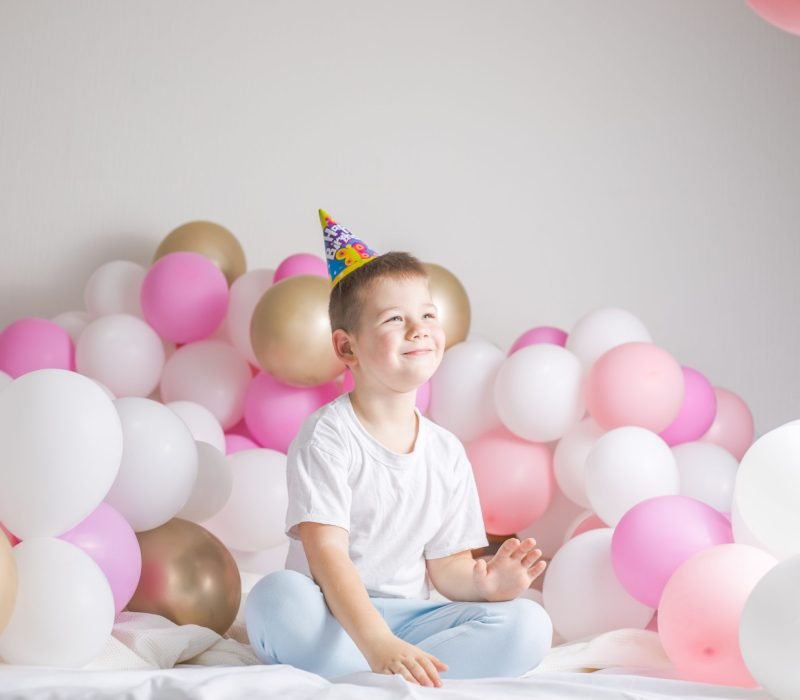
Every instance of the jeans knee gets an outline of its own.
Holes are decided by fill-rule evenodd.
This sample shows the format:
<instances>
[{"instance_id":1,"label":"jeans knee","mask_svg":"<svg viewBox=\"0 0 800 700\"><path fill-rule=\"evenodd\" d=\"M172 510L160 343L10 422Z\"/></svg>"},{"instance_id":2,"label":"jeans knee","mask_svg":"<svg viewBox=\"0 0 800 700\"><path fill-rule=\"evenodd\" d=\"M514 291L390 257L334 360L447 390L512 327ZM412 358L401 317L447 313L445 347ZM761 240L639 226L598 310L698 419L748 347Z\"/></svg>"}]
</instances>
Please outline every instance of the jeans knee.
<instances>
[{"instance_id":1,"label":"jeans knee","mask_svg":"<svg viewBox=\"0 0 800 700\"><path fill-rule=\"evenodd\" d=\"M505 658L506 667L503 674L509 676L519 676L537 667L551 648L553 629L550 617L541 605L529 599L520 598L504 603L506 632L508 636L506 648L508 652Z\"/></svg>"}]
</instances>

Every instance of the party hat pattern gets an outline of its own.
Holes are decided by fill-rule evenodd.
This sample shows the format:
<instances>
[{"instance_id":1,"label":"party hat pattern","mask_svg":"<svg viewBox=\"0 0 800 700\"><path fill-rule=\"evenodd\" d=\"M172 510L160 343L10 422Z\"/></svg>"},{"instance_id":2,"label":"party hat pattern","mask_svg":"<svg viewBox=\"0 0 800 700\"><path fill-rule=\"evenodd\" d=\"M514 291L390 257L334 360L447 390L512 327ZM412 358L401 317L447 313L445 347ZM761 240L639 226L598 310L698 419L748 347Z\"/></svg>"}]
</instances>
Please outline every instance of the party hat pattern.
<instances>
[{"instance_id":1,"label":"party hat pattern","mask_svg":"<svg viewBox=\"0 0 800 700\"><path fill-rule=\"evenodd\" d=\"M328 213L320 209L319 213L323 234L327 264L332 286L334 286L352 272L375 258L379 255L362 241L356 237L346 228L337 223Z\"/></svg>"}]
</instances>

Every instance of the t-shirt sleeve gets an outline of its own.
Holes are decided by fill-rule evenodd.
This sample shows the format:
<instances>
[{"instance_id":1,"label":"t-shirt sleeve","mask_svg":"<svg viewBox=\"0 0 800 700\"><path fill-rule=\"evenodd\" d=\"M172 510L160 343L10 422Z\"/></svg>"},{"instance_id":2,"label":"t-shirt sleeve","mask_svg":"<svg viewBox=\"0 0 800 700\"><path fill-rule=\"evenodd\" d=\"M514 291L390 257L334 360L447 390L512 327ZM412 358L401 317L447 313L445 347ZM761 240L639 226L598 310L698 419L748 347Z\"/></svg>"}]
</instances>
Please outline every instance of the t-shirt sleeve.
<instances>
[{"instance_id":1,"label":"t-shirt sleeve","mask_svg":"<svg viewBox=\"0 0 800 700\"><path fill-rule=\"evenodd\" d=\"M307 521L338 526L349 531L350 525L351 491L348 481L348 460L344 454L338 454L329 446L322 446L318 440L312 439L304 444L292 444L287 459L287 474L288 504L285 531L290 538L299 540L297 524Z\"/></svg>"},{"instance_id":2,"label":"t-shirt sleeve","mask_svg":"<svg viewBox=\"0 0 800 700\"><path fill-rule=\"evenodd\" d=\"M440 528L424 547L424 555L426 559L437 559L469 549L479 548L489 545L485 533L483 519L477 490L471 466L464 450L460 447L452 477L452 485Z\"/></svg>"}]
</instances>

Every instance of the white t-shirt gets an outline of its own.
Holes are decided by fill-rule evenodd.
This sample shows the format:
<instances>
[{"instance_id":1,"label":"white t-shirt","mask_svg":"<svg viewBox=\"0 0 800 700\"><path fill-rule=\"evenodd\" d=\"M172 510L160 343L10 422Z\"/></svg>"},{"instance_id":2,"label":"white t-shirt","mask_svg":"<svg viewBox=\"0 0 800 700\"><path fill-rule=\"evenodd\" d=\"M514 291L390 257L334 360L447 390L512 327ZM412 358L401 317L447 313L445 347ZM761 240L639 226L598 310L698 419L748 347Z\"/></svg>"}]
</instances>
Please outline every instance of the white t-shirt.
<instances>
[{"instance_id":1,"label":"white t-shirt","mask_svg":"<svg viewBox=\"0 0 800 700\"><path fill-rule=\"evenodd\" d=\"M286 534L291 538L286 567L311 576L296 525L305 521L336 525L349 531L349 553L370 596L427 599L430 591L424 561L487 545L480 505L471 467L462 444L453 434L424 417L417 411L419 426L414 450L406 455L390 451L369 434L356 417L348 394L344 394L309 416L289 449L287 466L288 504Z\"/></svg>"}]
</instances>

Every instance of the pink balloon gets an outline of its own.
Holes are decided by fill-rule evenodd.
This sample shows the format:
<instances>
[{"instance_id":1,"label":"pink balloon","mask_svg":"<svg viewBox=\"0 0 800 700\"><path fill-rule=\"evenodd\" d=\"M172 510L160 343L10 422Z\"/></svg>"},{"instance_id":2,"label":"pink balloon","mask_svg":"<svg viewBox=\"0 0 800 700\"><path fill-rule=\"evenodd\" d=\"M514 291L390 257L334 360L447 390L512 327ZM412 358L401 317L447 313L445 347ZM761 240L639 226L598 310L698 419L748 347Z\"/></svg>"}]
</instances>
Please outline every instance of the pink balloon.
<instances>
[{"instance_id":1,"label":"pink balloon","mask_svg":"<svg viewBox=\"0 0 800 700\"><path fill-rule=\"evenodd\" d=\"M239 422L226 431L228 435L231 434L241 436L247 438L255 443L257 442L252 434L245 421L243 417ZM258 373L256 371L256 376Z\"/></svg>"},{"instance_id":2,"label":"pink balloon","mask_svg":"<svg viewBox=\"0 0 800 700\"><path fill-rule=\"evenodd\" d=\"M415 403L421 414L425 414L430 404L430 395L431 389L430 380L418 387ZM343 372L342 393L349 393L355 386L353 377L351 372L348 369Z\"/></svg>"},{"instance_id":3,"label":"pink balloon","mask_svg":"<svg viewBox=\"0 0 800 700\"><path fill-rule=\"evenodd\" d=\"M206 338L216 329L224 318L227 310L229 292L225 276L211 260L199 254L190 252L177 252L166 255L155 262L145 276L141 291L141 304L145 320L165 339L182 344Z\"/></svg>"},{"instance_id":4,"label":"pink balloon","mask_svg":"<svg viewBox=\"0 0 800 700\"><path fill-rule=\"evenodd\" d=\"M306 418L319 408L333 400L340 393L334 381L311 387L295 387L284 384L265 372L261 372L252 381L245 400L245 421L254 438L262 446L285 453Z\"/></svg>"},{"instance_id":5,"label":"pink balloon","mask_svg":"<svg viewBox=\"0 0 800 700\"><path fill-rule=\"evenodd\" d=\"M225 454L228 455L233 454L239 451L259 448L258 444L252 440L242 435L230 433L225 433Z\"/></svg>"},{"instance_id":6,"label":"pink balloon","mask_svg":"<svg viewBox=\"0 0 800 700\"><path fill-rule=\"evenodd\" d=\"M603 354L590 369L587 379L585 392L587 408L596 422L606 430L624 426L639 426L659 433L672 423L678 415L683 401L684 391L683 373L679 364L667 351L653 344L642 342L630 342L615 347Z\"/></svg>"},{"instance_id":7,"label":"pink balloon","mask_svg":"<svg viewBox=\"0 0 800 700\"><path fill-rule=\"evenodd\" d=\"M526 528L545 513L554 495L555 487L551 449L544 444L530 442L517 437L504 428L500 428L483 435L466 446L467 455L471 463L480 500L486 531L498 535L514 534Z\"/></svg>"},{"instance_id":8,"label":"pink balloon","mask_svg":"<svg viewBox=\"0 0 800 700\"><path fill-rule=\"evenodd\" d=\"M108 504L103 502L85 519L72 529L58 537L79 547L97 563L110 583L115 605L115 614L119 614L131 599L138 585L142 564L140 547L134 531L122 515Z\"/></svg>"},{"instance_id":9,"label":"pink balloon","mask_svg":"<svg viewBox=\"0 0 800 700\"><path fill-rule=\"evenodd\" d=\"M15 379L26 373L40 369L50 368L75 370L75 349L73 341L67 331L57 324L45 319L30 317L13 322L0 333L0 369Z\"/></svg>"},{"instance_id":10,"label":"pink balloon","mask_svg":"<svg viewBox=\"0 0 800 700\"><path fill-rule=\"evenodd\" d=\"M614 530L611 548L612 565L618 579L627 592L645 605L655 608L669 579L682 563L698 552L713 546L733 542L731 524L723 515L710 506L693 498L677 495L667 495L646 500L631 508L622 518Z\"/></svg>"},{"instance_id":11,"label":"pink balloon","mask_svg":"<svg viewBox=\"0 0 800 700\"><path fill-rule=\"evenodd\" d=\"M565 347L567 338L567 333L560 329L554 327L544 326L530 329L517 338L508 352L508 356L510 356L520 349L530 345L542 343L549 343Z\"/></svg>"},{"instance_id":12,"label":"pink balloon","mask_svg":"<svg viewBox=\"0 0 800 700\"><path fill-rule=\"evenodd\" d=\"M686 367L682 367L685 391L683 400L678 417L659 435L671 446L700 439L708 430L713 423L716 413L716 397L713 387L706 377L696 370Z\"/></svg>"},{"instance_id":13,"label":"pink balloon","mask_svg":"<svg viewBox=\"0 0 800 700\"><path fill-rule=\"evenodd\" d=\"M590 514L579 522L569 534L568 532L568 539L571 539L590 530L599 529L608 527L608 525L601 520L596 514Z\"/></svg>"},{"instance_id":14,"label":"pink balloon","mask_svg":"<svg viewBox=\"0 0 800 700\"><path fill-rule=\"evenodd\" d=\"M741 544L722 544L697 553L681 565L669 580L663 592L658 610L659 635L665 651L680 675L687 680L736 686L753 687L757 685L746 668L739 645L739 625L745 602L758 582L777 562L773 556L758 548Z\"/></svg>"},{"instance_id":15,"label":"pink balloon","mask_svg":"<svg viewBox=\"0 0 800 700\"><path fill-rule=\"evenodd\" d=\"M754 436L754 423L752 414L746 403L736 394L724 388L714 387L717 408L715 418L707 432L702 436L701 441L710 442L724 448L740 461L753 442Z\"/></svg>"},{"instance_id":16,"label":"pink balloon","mask_svg":"<svg viewBox=\"0 0 800 700\"><path fill-rule=\"evenodd\" d=\"M328 277L327 263L321 258L315 255L303 253L291 255L279 264L275 271L273 279L273 284L277 283L283 279L294 276L301 275L310 275Z\"/></svg>"},{"instance_id":17,"label":"pink balloon","mask_svg":"<svg viewBox=\"0 0 800 700\"><path fill-rule=\"evenodd\" d=\"M747 4L764 20L777 27L793 34L800 35L800 4L795 0L747 0Z\"/></svg>"}]
</instances>

